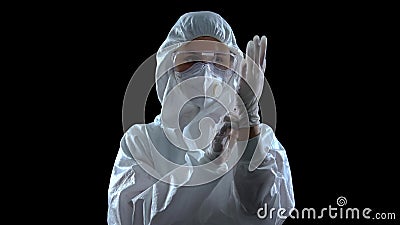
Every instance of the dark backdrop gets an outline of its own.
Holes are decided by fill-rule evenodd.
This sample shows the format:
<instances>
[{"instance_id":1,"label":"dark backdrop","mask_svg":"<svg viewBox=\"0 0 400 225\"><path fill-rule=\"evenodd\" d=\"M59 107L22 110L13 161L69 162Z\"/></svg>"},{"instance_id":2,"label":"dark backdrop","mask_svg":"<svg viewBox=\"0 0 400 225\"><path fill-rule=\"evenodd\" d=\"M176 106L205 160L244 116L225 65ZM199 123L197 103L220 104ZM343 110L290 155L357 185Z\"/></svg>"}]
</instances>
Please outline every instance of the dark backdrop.
<instances>
[{"instance_id":1,"label":"dark backdrop","mask_svg":"<svg viewBox=\"0 0 400 225\"><path fill-rule=\"evenodd\" d=\"M156 51L179 16L188 11L207 10L215 11L225 18L234 30L240 48L244 50L247 42L256 34L268 36L267 66L266 77L273 91L277 110L276 136L286 149L291 167L297 209L311 207L320 208L336 205L336 199L340 196L346 197L349 207L370 208L378 212L399 212L396 202L398 189L397 180L397 158L395 154L398 149L394 144L398 136L396 106L398 101L396 84L393 78L399 74L392 71L394 58L390 56L392 37L395 28L390 7L372 5L324 4L265 4L241 1L238 6L209 3L176 4L147 7L132 4L122 13L91 9L81 13L84 18L68 29L72 31L70 42L65 42L65 48L76 49L74 62L83 67L73 70L68 78L68 93L75 98L70 102L73 113L68 116L73 122L76 115L80 122L65 125L74 125L75 132L68 138L79 140L68 148L76 161L83 162L82 166L73 166L79 176L71 175L70 189L84 194L76 202L77 209L71 213L94 224L106 224L107 208L107 189L112 168L122 135L122 105L125 90L132 75L141 63ZM147 122L151 122L159 112L159 104L154 91L150 94L146 115ZM327 220L323 223L336 224L364 223L373 221ZM319 220L288 220L286 224L318 224ZM83 183L75 180L83 176Z\"/></svg>"}]
</instances>

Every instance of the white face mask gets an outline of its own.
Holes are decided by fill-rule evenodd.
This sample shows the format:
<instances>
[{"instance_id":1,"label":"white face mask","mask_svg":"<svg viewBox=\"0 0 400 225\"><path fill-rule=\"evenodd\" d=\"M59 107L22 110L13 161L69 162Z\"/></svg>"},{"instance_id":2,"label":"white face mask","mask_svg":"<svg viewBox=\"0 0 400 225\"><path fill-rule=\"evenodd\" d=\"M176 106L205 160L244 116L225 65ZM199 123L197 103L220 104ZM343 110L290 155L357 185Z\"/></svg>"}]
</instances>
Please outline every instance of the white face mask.
<instances>
[{"instance_id":1,"label":"white face mask","mask_svg":"<svg viewBox=\"0 0 400 225\"><path fill-rule=\"evenodd\" d=\"M213 100L209 98L218 98L221 94L223 90L223 82L229 84L235 77L233 71L228 69L221 69L217 67L213 64L204 62L195 62L191 67L186 70L182 72L175 72L178 83L184 83L183 87L184 87L183 93L189 96L201 96L198 98L192 100L193 104L200 103L199 107L206 107L208 103ZM237 90L237 82L233 82L230 86Z\"/></svg>"},{"instance_id":2,"label":"white face mask","mask_svg":"<svg viewBox=\"0 0 400 225\"><path fill-rule=\"evenodd\" d=\"M220 121L228 112L233 110L233 104L235 101L235 94L238 89L239 77L233 70L227 69L221 69L212 64L204 62L196 62L189 68L183 72L172 71L169 83L173 88L168 88L164 96L163 109L161 116L164 126L169 128L165 132L171 139L179 147L187 145L190 149L202 149L209 145L220 128ZM184 138L176 138L179 133L176 129L181 130ZM170 129L177 133L173 133L169 134Z\"/></svg>"}]
</instances>

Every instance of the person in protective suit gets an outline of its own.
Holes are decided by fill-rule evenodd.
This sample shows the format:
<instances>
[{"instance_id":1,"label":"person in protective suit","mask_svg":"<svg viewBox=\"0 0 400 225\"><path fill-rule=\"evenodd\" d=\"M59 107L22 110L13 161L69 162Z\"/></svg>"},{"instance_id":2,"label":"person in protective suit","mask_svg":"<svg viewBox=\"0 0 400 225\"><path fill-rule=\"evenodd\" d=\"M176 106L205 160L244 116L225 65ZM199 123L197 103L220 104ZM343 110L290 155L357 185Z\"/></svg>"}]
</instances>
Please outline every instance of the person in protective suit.
<instances>
[{"instance_id":1,"label":"person in protective suit","mask_svg":"<svg viewBox=\"0 0 400 225\"><path fill-rule=\"evenodd\" d=\"M185 13L179 18L157 52L156 85L157 94L162 106L161 112L151 124L134 124L123 135L110 179L108 194L108 225L159 225L236 224L282 224L295 204L290 168L285 149L277 139L271 127L260 122L258 101L263 88L265 67L266 37L255 36L247 45L245 56L237 45L235 37L229 24L218 14L207 11ZM260 218L260 210L275 208L270 215ZM281 208L285 209L283 215L278 216L276 212Z\"/></svg>"}]
</instances>

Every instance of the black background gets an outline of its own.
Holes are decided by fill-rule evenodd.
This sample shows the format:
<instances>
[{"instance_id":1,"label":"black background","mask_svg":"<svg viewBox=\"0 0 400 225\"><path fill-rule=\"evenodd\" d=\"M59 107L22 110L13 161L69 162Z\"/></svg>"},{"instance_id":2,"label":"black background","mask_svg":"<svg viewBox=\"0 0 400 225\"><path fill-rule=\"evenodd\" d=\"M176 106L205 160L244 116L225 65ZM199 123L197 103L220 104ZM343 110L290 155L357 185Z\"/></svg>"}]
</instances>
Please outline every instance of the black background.
<instances>
[{"instance_id":1,"label":"black background","mask_svg":"<svg viewBox=\"0 0 400 225\"><path fill-rule=\"evenodd\" d=\"M276 136L286 149L292 172L296 208L336 206L336 199L340 196L347 197L348 207L370 208L377 212L395 212L400 217L397 201L399 187L397 183L397 119L398 89L394 80L398 73L393 68L397 63L392 55L395 29L393 8L389 6L367 4L288 4L266 4L242 1L237 7L235 3L221 4L200 2L181 4L170 3L148 7L136 5L129 6L121 13L113 11L105 5L99 10L89 7L78 12L68 13L60 25L63 39L58 50L72 56L62 62L61 71L65 73L54 88L64 93L59 98L63 108L52 108L56 112L62 112L62 128L71 127L60 146L67 149L60 157L67 159L64 178L61 185L65 190L67 202L72 202L68 210L59 210L63 218L78 219L87 224L106 224L107 208L107 189L112 168L122 135L122 106L125 90L132 75L144 60L155 53L176 21L183 13L191 11L210 10L218 13L227 20L233 29L240 48L244 50L247 42L256 34L268 36L267 66L266 77L274 95L277 111ZM149 97L146 119L149 123L159 111L159 104L154 92ZM324 219L323 224L361 224L377 222L364 220ZM321 220L289 220L284 224L320 224ZM394 224L394 221L378 221L382 224ZM57 136L57 132L51 131L49 135Z\"/></svg>"}]
</instances>

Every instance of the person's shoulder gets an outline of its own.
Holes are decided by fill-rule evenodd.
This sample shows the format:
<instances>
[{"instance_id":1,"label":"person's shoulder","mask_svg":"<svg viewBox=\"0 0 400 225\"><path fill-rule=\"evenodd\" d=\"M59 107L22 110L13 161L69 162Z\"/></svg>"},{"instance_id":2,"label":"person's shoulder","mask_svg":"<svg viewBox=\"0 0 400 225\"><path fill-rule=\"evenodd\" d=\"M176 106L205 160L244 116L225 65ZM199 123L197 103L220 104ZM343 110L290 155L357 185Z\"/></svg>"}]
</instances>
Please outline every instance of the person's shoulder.
<instances>
[{"instance_id":1,"label":"person's shoulder","mask_svg":"<svg viewBox=\"0 0 400 225\"><path fill-rule=\"evenodd\" d=\"M275 135L275 132L269 125L262 123L259 124L260 132L260 139L263 144L269 149L284 149L283 147L278 140Z\"/></svg>"},{"instance_id":2,"label":"person's shoulder","mask_svg":"<svg viewBox=\"0 0 400 225\"><path fill-rule=\"evenodd\" d=\"M147 124L135 124L133 125L127 129L125 133L124 132L124 136L135 136L143 134L145 131Z\"/></svg>"},{"instance_id":3,"label":"person's shoulder","mask_svg":"<svg viewBox=\"0 0 400 225\"><path fill-rule=\"evenodd\" d=\"M157 129L158 125L153 123L150 123L146 124L135 124L128 128L126 132L124 134L121 140L121 147L122 145L124 151L129 151L129 155L130 154L140 155L145 152L142 150L147 149L148 149L153 145L150 145L152 133L154 133L153 129ZM138 152L142 152L139 154Z\"/></svg>"},{"instance_id":4,"label":"person's shoulder","mask_svg":"<svg viewBox=\"0 0 400 225\"><path fill-rule=\"evenodd\" d=\"M260 123L259 126L260 132L264 135L274 135L274 131L269 125L264 123Z\"/></svg>"},{"instance_id":5,"label":"person's shoulder","mask_svg":"<svg viewBox=\"0 0 400 225\"><path fill-rule=\"evenodd\" d=\"M160 125L158 123L152 122L153 123L141 124L135 124L133 125L129 128L127 130L124 134L124 138L129 137L148 138L149 136L149 134L155 133L155 131L160 129Z\"/></svg>"}]
</instances>

